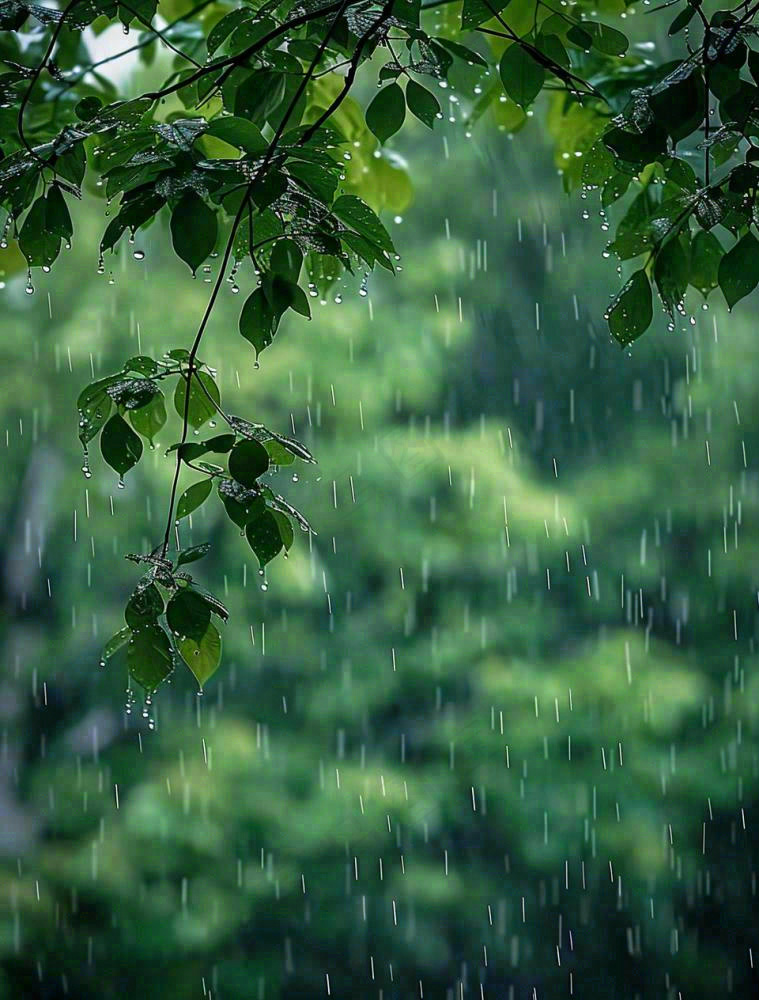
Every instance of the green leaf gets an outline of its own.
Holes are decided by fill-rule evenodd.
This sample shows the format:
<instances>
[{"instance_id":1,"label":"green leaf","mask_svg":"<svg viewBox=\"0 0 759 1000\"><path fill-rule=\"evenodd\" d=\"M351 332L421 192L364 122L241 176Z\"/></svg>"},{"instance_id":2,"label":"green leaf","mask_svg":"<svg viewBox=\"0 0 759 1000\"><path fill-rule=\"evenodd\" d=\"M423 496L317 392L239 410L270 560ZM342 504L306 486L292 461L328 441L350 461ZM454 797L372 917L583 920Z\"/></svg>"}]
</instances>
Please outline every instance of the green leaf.
<instances>
[{"instance_id":1,"label":"green leaf","mask_svg":"<svg viewBox=\"0 0 759 1000\"><path fill-rule=\"evenodd\" d=\"M242 489L234 480L222 480L219 484L219 495L229 519L238 527L244 529L249 521L261 515L265 509L265 504L262 497L249 491Z\"/></svg>"},{"instance_id":2,"label":"green leaf","mask_svg":"<svg viewBox=\"0 0 759 1000\"><path fill-rule=\"evenodd\" d=\"M153 445L155 436L160 432L167 422L167 415L164 397L162 392L158 391L148 404L138 409L129 411L129 418L132 425L137 432L149 440Z\"/></svg>"},{"instance_id":3,"label":"green leaf","mask_svg":"<svg viewBox=\"0 0 759 1000\"><path fill-rule=\"evenodd\" d=\"M152 582L146 587L138 587L131 596L125 608L125 619L129 628L138 629L144 625L155 622L164 609L164 603L159 590Z\"/></svg>"},{"instance_id":4,"label":"green leaf","mask_svg":"<svg viewBox=\"0 0 759 1000\"><path fill-rule=\"evenodd\" d=\"M244 304L239 321L239 330L242 336L254 346L257 358L263 350L271 344L278 326L279 318L275 313L267 299L262 288L258 287L253 291Z\"/></svg>"},{"instance_id":5,"label":"green leaf","mask_svg":"<svg viewBox=\"0 0 759 1000\"><path fill-rule=\"evenodd\" d=\"M112 400L105 389L116 379L113 375L93 383L86 387L80 394L77 401L77 405L79 413L79 438L84 446L95 437L107 420L113 405Z\"/></svg>"},{"instance_id":6,"label":"green leaf","mask_svg":"<svg viewBox=\"0 0 759 1000\"><path fill-rule=\"evenodd\" d=\"M195 191L187 190L173 209L170 226L173 246L176 253L190 268L193 274L214 249L218 231L216 214Z\"/></svg>"},{"instance_id":7,"label":"green leaf","mask_svg":"<svg viewBox=\"0 0 759 1000\"><path fill-rule=\"evenodd\" d=\"M282 549L283 543L278 524L272 512L266 510L259 516L248 522L245 527L246 537L258 560L260 568L264 568Z\"/></svg>"},{"instance_id":8,"label":"green leaf","mask_svg":"<svg viewBox=\"0 0 759 1000\"><path fill-rule=\"evenodd\" d=\"M187 516L203 504L210 494L212 487L212 479L205 479L194 484L184 491L180 497L177 505L176 518L178 521Z\"/></svg>"},{"instance_id":9,"label":"green leaf","mask_svg":"<svg viewBox=\"0 0 759 1000\"><path fill-rule=\"evenodd\" d=\"M235 116L248 120L263 126L267 118L281 102L285 93L286 77L283 73L261 69L254 72L236 87L233 106Z\"/></svg>"},{"instance_id":10,"label":"green leaf","mask_svg":"<svg viewBox=\"0 0 759 1000\"><path fill-rule=\"evenodd\" d=\"M532 103L539 93L545 81L545 69L522 46L515 42L505 50L500 60L499 69L500 76L507 94L520 106L525 107Z\"/></svg>"},{"instance_id":11,"label":"green leaf","mask_svg":"<svg viewBox=\"0 0 759 1000\"><path fill-rule=\"evenodd\" d=\"M718 269L718 282L730 310L736 303L752 292L759 282L759 240L751 233L746 233L731 250L722 257Z\"/></svg>"},{"instance_id":12,"label":"green leaf","mask_svg":"<svg viewBox=\"0 0 759 1000\"><path fill-rule=\"evenodd\" d=\"M674 309L681 303L689 281L690 266L687 245L681 235L667 241L656 255L653 272L658 292L669 314L673 315Z\"/></svg>"},{"instance_id":13,"label":"green leaf","mask_svg":"<svg viewBox=\"0 0 759 1000\"><path fill-rule=\"evenodd\" d=\"M143 452L143 445L139 438L119 414L114 414L107 422L103 428L100 443L102 455L107 464L122 476L137 464Z\"/></svg>"},{"instance_id":14,"label":"green leaf","mask_svg":"<svg viewBox=\"0 0 759 1000\"><path fill-rule=\"evenodd\" d=\"M251 488L257 485L257 479L269 469L269 455L263 445L253 440L244 440L237 443L231 451L228 460L229 471L233 478L247 488Z\"/></svg>"},{"instance_id":15,"label":"green leaf","mask_svg":"<svg viewBox=\"0 0 759 1000\"><path fill-rule=\"evenodd\" d=\"M695 3L692 5L688 4L685 9L680 12L671 24L668 30L668 35L672 36L677 34L687 26L696 14L697 8Z\"/></svg>"},{"instance_id":16,"label":"green leaf","mask_svg":"<svg viewBox=\"0 0 759 1000\"><path fill-rule=\"evenodd\" d=\"M351 195L344 195L337 199L333 206L333 212L341 220L382 250L388 253L395 253L395 248L389 234L375 212L364 202L358 197Z\"/></svg>"},{"instance_id":17,"label":"green leaf","mask_svg":"<svg viewBox=\"0 0 759 1000\"><path fill-rule=\"evenodd\" d=\"M187 408L188 423L195 429L199 428L205 423L216 415L220 397L219 391L212 377L207 373L194 370ZM180 418L184 419L187 396L187 381L183 376L177 383L174 395L174 403L175 409Z\"/></svg>"},{"instance_id":18,"label":"green leaf","mask_svg":"<svg viewBox=\"0 0 759 1000\"><path fill-rule=\"evenodd\" d=\"M584 184L591 186L597 186L606 182L615 172L614 158L601 140L597 140L590 148L583 159L582 180Z\"/></svg>"},{"instance_id":19,"label":"green leaf","mask_svg":"<svg viewBox=\"0 0 759 1000\"><path fill-rule=\"evenodd\" d=\"M429 128L432 129L441 109L440 105L436 97L429 90L410 79L406 86L406 100L409 109L413 115Z\"/></svg>"},{"instance_id":20,"label":"green leaf","mask_svg":"<svg viewBox=\"0 0 759 1000\"><path fill-rule=\"evenodd\" d=\"M148 405L160 391L156 383L149 379L137 379L129 377L123 377L110 384L106 391L117 405L131 411Z\"/></svg>"},{"instance_id":21,"label":"green leaf","mask_svg":"<svg viewBox=\"0 0 759 1000\"><path fill-rule=\"evenodd\" d=\"M719 264L724 253L723 248L714 234L703 230L699 230L693 240L691 248L689 283L706 297L719 284L718 277Z\"/></svg>"},{"instance_id":22,"label":"green leaf","mask_svg":"<svg viewBox=\"0 0 759 1000\"><path fill-rule=\"evenodd\" d=\"M222 645L221 637L214 624L209 623L203 635L197 641L193 638L179 639L176 644L182 658L195 677L201 689L215 672L220 664Z\"/></svg>"},{"instance_id":23,"label":"green leaf","mask_svg":"<svg viewBox=\"0 0 759 1000\"><path fill-rule=\"evenodd\" d=\"M61 235L56 233L49 228L48 221L48 206L49 192L47 196L43 195L36 200L28 212L19 236L19 246L30 267L35 266L52 266L60 251ZM58 189L54 187L50 191Z\"/></svg>"},{"instance_id":24,"label":"green leaf","mask_svg":"<svg viewBox=\"0 0 759 1000\"><path fill-rule=\"evenodd\" d=\"M273 439L264 443L264 446L269 456L270 461L272 465L285 466L295 463L295 456L277 441Z\"/></svg>"},{"instance_id":25,"label":"green leaf","mask_svg":"<svg viewBox=\"0 0 759 1000\"><path fill-rule=\"evenodd\" d=\"M369 105L365 113L366 125L382 144L400 129L405 119L406 105L403 91L397 83L391 83L379 91Z\"/></svg>"},{"instance_id":26,"label":"green leaf","mask_svg":"<svg viewBox=\"0 0 759 1000\"><path fill-rule=\"evenodd\" d=\"M210 543L203 543L198 545L181 550L177 557L176 566L188 564L203 558L209 552L211 547Z\"/></svg>"},{"instance_id":27,"label":"green leaf","mask_svg":"<svg viewBox=\"0 0 759 1000\"><path fill-rule=\"evenodd\" d=\"M625 53L630 45L626 36L618 30L598 22L588 21L582 21L581 29L589 34L592 39L593 47L598 51L611 56L619 56Z\"/></svg>"},{"instance_id":28,"label":"green leaf","mask_svg":"<svg viewBox=\"0 0 759 1000\"><path fill-rule=\"evenodd\" d=\"M279 511L273 511L272 514L278 526L283 545L286 551L289 551L294 541L294 530L290 519L283 513Z\"/></svg>"},{"instance_id":29,"label":"green leaf","mask_svg":"<svg viewBox=\"0 0 759 1000\"><path fill-rule=\"evenodd\" d=\"M67 240L73 236L73 228L71 218L59 184L53 184L48 191L46 202L46 224L48 232Z\"/></svg>"},{"instance_id":30,"label":"green leaf","mask_svg":"<svg viewBox=\"0 0 759 1000\"><path fill-rule=\"evenodd\" d=\"M112 657L122 648L126 645L130 638L132 633L129 627L125 626L113 635L107 642L103 648L101 662L103 664Z\"/></svg>"},{"instance_id":31,"label":"green leaf","mask_svg":"<svg viewBox=\"0 0 759 1000\"><path fill-rule=\"evenodd\" d=\"M148 694L152 694L171 673L173 669L173 658L169 638L164 629L157 622L134 631L127 646L127 663L130 676L145 689Z\"/></svg>"},{"instance_id":32,"label":"green leaf","mask_svg":"<svg viewBox=\"0 0 759 1000\"><path fill-rule=\"evenodd\" d=\"M205 134L219 139L248 153L259 153L267 149L268 144L262 135L260 130L253 122L241 117L231 116L225 116L213 119L206 130Z\"/></svg>"},{"instance_id":33,"label":"green leaf","mask_svg":"<svg viewBox=\"0 0 759 1000\"><path fill-rule=\"evenodd\" d=\"M159 366L155 360L147 356L139 355L126 360L122 370L136 372L146 377L155 376L160 370Z\"/></svg>"},{"instance_id":34,"label":"green leaf","mask_svg":"<svg viewBox=\"0 0 759 1000\"><path fill-rule=\"evenodd\" d=\"M495 13L499 13L507 7L510 0L494 0L486 2L482 0L464 0L461 16L462 29L471 29L493 19Z\"/></svg>"},{"instance_id":35,"label":"green leaf","mask_svg":"<svg viewBox=\"0 0 759 1000\"><path fill-rule=\"evenodd\" d=\"M615 299L606 315L611 333L622 346L626 346L638 338L650 325L653 317L652 294L649 280L644 270L640 269L632 275Z\"/></svg>"},{"instance_id":36,"label":"green leaf","mask_svg":"<svg viewBox=\"0 0 759 1000\"><path fill-rule=\"evenodd\" d=\"M80 120L85 121L89 121L97 116L102 107L102 103L100 99L93 94L84 98L77 103L74 109L75 113Z\"/></svg>"},{"instance_id":37,"label":"green leaf","mask_svg":"<svg viewBox=\"0 0 759 1000\"><path fill-rule=\"evenodd\" d=\"M199 641L203 636L210 622L211 614L210 606L200 594L188 588L182 588L173 595L166 608L166 617L167 623L173 634L181 639L189 638Z\"/></svg>"},{"instance_id":38,"label":"green leaf","mask_svg":"<svg viewBox=\"0 0 759 1000\"><path fill-rule=\"evenodd\" d=\"M296 242L288 238L284 238L275 243L270 262L271 270L285 277L291 282L297 282L299 277L303 261L303 255Z\"/></svg>"}]
</instances>

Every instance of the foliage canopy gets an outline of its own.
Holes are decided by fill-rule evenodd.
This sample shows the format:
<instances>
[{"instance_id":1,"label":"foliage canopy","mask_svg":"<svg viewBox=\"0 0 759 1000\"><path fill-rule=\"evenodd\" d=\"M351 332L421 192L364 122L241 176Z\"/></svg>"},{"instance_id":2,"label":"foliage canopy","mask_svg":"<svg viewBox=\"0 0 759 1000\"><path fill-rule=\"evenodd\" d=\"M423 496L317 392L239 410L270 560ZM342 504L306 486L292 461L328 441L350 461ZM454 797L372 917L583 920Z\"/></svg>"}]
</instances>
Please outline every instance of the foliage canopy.
<instances>
[{"instance_id":1,"label":"foliage canopy","mask_svg":"<svg viewBox=\"0 0 759 1000\"><path fill-rule=\"evenodd\" d=\"M267 2L74 0L55 8L14 0L0 3L0 140L0 203L7 217L3 244L13 239L30 268L50 269L75 234L70 207L96 175L95 191L115 205L100 241L100 270L124 238L167 215L174 250L195 275L215 272L207 305L191 344L170 350L162 359L133 356L120 371L87 386L79 396L79 436L85 451L99 435L100 452L122 481L166 423L172 407L181 421L180 439L167 450L176 464L163 539L150 554L128 556L147 569L125 607L125 627L105 645L104 661L125 649L130 677L151 694L172 672L175 653L189 666L201 687L221 662L221 641L216 621L228 617L223 604L199 587L184 567L204 556L208 546L181 547L180 525L216 491L231 521L243 532L262 569L294 541L294 525L311 530L304 517L264 482L271 468L314 459L298 440L225 411L211 366L198 355L219 290L249 261L255 276L239 315L239 329L258 357L272 342L286 313L310 316L309 298L325 294L341 274L394 268L398 254L378 212L407 180L385 145L411 115L431 129L444 117L439 91L463 108L469 129L485 116L507 131L518 131L543 91L550 97L549 121L566 190L599 191L603 212L619 201L622 207L607 253L636 264L606 313L611 335L624 347L636 340L654 319L653 287L673 324L689 285L705 298L718 287L731 308L759 284L757 193L759 176L759 53L755 23L759 2L721 11L696 2L662 4L679 57L661 63L627 38L637 8L618 0L555 6L543 0L464 0L464 4L414 0L271 0ZM151 67L159 45L171 50L170 74L152 90L122 94L102 68L119 54L92 61L91 41L115 22L140 36L127 48ZM364 108L352 98L365 69L376 68L380 87ZM200 477L179 494L183 469Z\"/></svg>"}]
</instances>

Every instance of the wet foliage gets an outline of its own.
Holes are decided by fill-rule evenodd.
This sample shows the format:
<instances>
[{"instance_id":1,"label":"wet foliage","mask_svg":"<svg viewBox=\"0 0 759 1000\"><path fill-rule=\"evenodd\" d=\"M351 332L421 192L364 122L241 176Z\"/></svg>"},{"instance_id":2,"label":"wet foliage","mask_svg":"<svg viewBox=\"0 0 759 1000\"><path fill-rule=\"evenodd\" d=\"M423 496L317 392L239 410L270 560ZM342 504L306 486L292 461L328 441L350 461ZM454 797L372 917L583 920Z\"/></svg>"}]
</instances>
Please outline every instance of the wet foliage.
<instances>
[{"instance_id":1,"label":"wet foliage","mask_svg":"<svg viewBox=\"0 0 759 1000\"><path fill-rule=\"evenodd\" d=\"M159 361L145 356L128 361L121 372L87 385L79 397L80 435L85 450L98 435L103 458L124 480L168 417L162 382L176 376L172 402L180 421L164 538L145 558L151 567L130 601L153 591L158 596L125 640L133 678L150 693L169 675L176 651L203 684L219 664L221 645L212 602L197 620L169 611L197 591L168 556L175 524L207 501L214 489L263 566L293 543L293 523L309 530L303 517L259 481L271 464L312 458L298 442L225 413L210 367L197 358L220 288L247 262L253 275L239 315L239 331L258 358L272 343L286 313L310 318L310 297L324 294L343 272L368 274L376 265L393 272L399 256L376 210L400 173L381 149L411 116L431 129L444 117L436 92L460 89L469 129L487 112L508 131L517 131L542 93L551 92L551 117L566 188L600 189L603 209L625 202L607 253L637 263L605 314L612 337L626 347L649 328L654 314L652 284L673 324L689 286L705 297L719 286L730 309L759 284L759 242L754 234L759 183L759 54L755 22L759 4L709 11L701 3L663 4L680 56L662 63L632 52L625 27L637 8L620 0L555 7L543 0L467 0L461 5L416 0L237 3L73 0L57 7L5 0L0 5L0 140L0 203L6 215L4 243L15 240L29 268L28 292L34 293L32 268L48 271L76 236L71 210L93 176L107 199L109 219L100 239L100 268L125 237L132 241L159 216L168 217L172 248L193 274L217 271L193 340ZM171 51L171 70L154 87L122 93L103 68L89 53L90 40L115 24L140 35L132 47L149 67L159 45ZM361 106L351 96L365 69L377 74L380 89ZM230 430L195 444L190 437L218 416ZM189 467L203 476L178 496L180 473ZM365 162L352 175L346 165L355 157Z\"/></svg>"}]
</instances>

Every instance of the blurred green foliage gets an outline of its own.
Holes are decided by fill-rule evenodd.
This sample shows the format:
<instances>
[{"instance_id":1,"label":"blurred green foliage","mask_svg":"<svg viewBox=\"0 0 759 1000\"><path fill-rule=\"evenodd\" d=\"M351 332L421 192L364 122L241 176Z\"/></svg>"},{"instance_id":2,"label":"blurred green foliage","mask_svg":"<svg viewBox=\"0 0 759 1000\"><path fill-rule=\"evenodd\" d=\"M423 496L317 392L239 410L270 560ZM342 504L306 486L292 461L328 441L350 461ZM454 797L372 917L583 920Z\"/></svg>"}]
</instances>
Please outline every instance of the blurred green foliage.
<instances>
[{"instance_id":1,"label":"blurred green foliage","mask_svg":"<svg viewBox=\"0 0 759 1000\"><path fill-rule=\"evenodd\" d=\"M214 541L200 579L230 606L224 670L199 699L189 676L164 686L152 707L124 712L125 668L93 669L134 578L122 552L144 549L162 522L171 464L162 460L165 433L124 492L98 457L85 481L75 439L77 391L130 353L154 354L190 339L209 288L170 259L166 234L150 231L116 257L112 274L96 275L101 209L95 206L64 264L27 297L22 274L4 287L2 482L3 624L0 917L3 997L265 1000L331 996L401 998L683 997L754 996L759 673L756 655L759 353L751 319L706 310L667 333L665 316L628 357L596 325L609 284L602 234L573 201L560 202L549 149L526 131L522 144L425 135L412 124L405 149L417 192L401 223L387 219L403 260L396 279L373 274L364 298L356 285L337 286L311 322L290 320L256 371L236 333L236 296L224 294L211 328L224 399L305 440L320 464L277 473L277 487L306 512L315 529L261 577L211 503L179 525L182 545Z\"/></svg>"}]
</instances>

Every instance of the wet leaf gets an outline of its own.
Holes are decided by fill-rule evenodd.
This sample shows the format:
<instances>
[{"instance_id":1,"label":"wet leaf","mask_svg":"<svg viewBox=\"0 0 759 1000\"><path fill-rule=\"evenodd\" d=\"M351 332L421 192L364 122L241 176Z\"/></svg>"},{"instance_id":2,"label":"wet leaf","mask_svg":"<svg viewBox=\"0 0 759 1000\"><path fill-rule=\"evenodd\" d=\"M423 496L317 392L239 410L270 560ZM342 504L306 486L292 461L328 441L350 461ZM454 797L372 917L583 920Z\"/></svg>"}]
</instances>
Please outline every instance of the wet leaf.
<instances>
[{"instance_id":1,"label":"wet leaf","mask_svg":"<svg viewBox=\"0 0 759 1000\"><path fill-rule=\"evenodd\" d=\"M212 479L205 479L194 484L184 491L177 504L176 517L178 521L190 514L203 504L210 494L212 487Z\"/></svg>"},{"instance_id":2,"label":"wet leaf","mask_svg":"<svg viewBox=\"0 0 759 1000\"><path fill-rule=\"evenodd\" d=\"M230 452L228 463L229 471L235 480L250 489L255 486L259 477L266 473L269 467L269 456L265 447L257 441L251 440L243 440L235 445Z\"/></svg>"},{"instance_id":3,"label":"wet leaf","mask_svg":"<svg viewBox=\"0 0 759 1000\"><path fill-rule=\"evenodd\" d=\"M718 269L718 281L727 303L729 309L754 290L759 282L759 240L751 233L747 233L737 242L735 246L722 257Z\"/></svg>"},{"instance_id":4,"label":"wet leaf","mask_svg":"<svg viewBox=\"0 0 759 1000\"><path fill-rule=\"evenodd\" d=\"M160 625L155 623L144 626L133 632L127 647L127 663L130 676L133 680L145 689L148 694L152 694L173 670L173 659L169 637Z\"/></svg>"},{"instance_id":5,"label":"wet leaf","mask_svg":"<svg viewBox=\"0 0 759 1000\"><path fill-rule=\"evenodd\" d=\"M545 69L519 44L513 43L504 52L499 64L499 73L507 94L521 107L526 107L531 104L540 92L545 81Z\"/></svg>"},{"instance_id":6,"label":"wet leaf","mask_svg":"<svg viewBox=\"0 0 759 1000\"><path fill-rule=\"evenodd\" d=\"M176 645L181 656L195 677L201 689L204 685L216 671L221 661L222 641L219 633L214 624L209 623L203 635L196 640L192 638L178 639Z\"/></svg>"},{"instance_id":7,"label":"wet leaf","mask_svg":"<svg viewBox=\"0 0 759 1000\"><path fill-rule=\"evenodd\" d=\"M210 543L203 543L198 545L181 550L178 555L176 561L177 566L188 564L203 558L210 550Z\"/></svg>"},{"instance_id":8,"label":"wet leaf","mask_svg":"<svg viewBox=\"0 0 759 1000\"><path fill-rule=\"evenodd\" d=\"M136 629L157 619L164 611L164 602L159 590L153 583L146 587L137 589L131 596L125 609L125 619L129 627Z\"/></svg>"},{"instance_id":9,"label":"wet leaf","mask_svg":"<svg viewBox=\"0 0 759 1000\"><path fill-rule=\"evenodd\" d=\"M103 428L100 441L102 455L107 464L122 476L137 464L143 452L143 446L140 439L119 414L114 414L107 422Z\"/></svg>"},{"instance_id":10,"label":"wet leaf","mask_svg":"<svg viewBox=\"0 0 759 1000\"><path fill-rule=\"evenodd\" d=\"M406 104L403 91L397 83L390 83L379 91L368 106L365 113L366 123L371 132L383 143L400 129L405 119L406 109Z\"/></svg>"},{"instance_id":11,"label":"wet leaf","mask_svg":"<svg viewBox=\"0 0 759 1000\"><path fill-rule=\"evenodd\" d=\"M198 429L217 414L217 407L220 402L220 394L215 382L209 374L195 370L192 377L192 384L189 395L189 402L187 402L187 380L183 377L178 380L174 395L174 407L180 418L184 419L186 406L188 423L193 429Z\"/></svg>"},{"instance_id":12,"label":"wet leaf","mask_svg":"<svg viewBox=\"0 0 759 1000\"><path fill-rule=\"evenodd\" d=\"M184 588L177 591L169 601L166 610L166 618L168 626L176 637L193 639L197 642L201 640L210 622L211 614L211 609L204 597L195 591L188 588Z\"/></svg>"},{"instance_id":13,"label":"wet leaf","mask_svg":"<svg viewBox=\"0 0 759 1000\"><path fill-rule=\"evenodd\" d=\"M409 109L413 115L429 128L432 129L441 109L440 105L436 97L429 90L410 79L406 86L406 101Z\"/></svg>"},{"instance_id":14,"label":"wet leaf","mask_svg":"<svg viewBox=\"0 0 759 1000\"><path fill-rule=\"evenodd\" d=\"M194 273L215 248L218 230L216 214L195 191L187 190L173 209L171 220L171 232L174 249L178 256L186 263Z\"/></svg>"},{"instance_id":15,"label":"wet leaf","mask_svg":"<svg viewBox=\"0 0 759 1000\"><path fill-rule=\"evenodd\" d=\"M245 527L246 537L258 560L260 568L264 568L282 549L283 543L278 524L272 512L265 510L253 520L248 522Z\"/></svg>"},{"instance_id":16,"label":"wet leaf","mask_svg":"<svg viewBox=\"0 0 759 1000\"><path fill-rule=\"evenodd\" d=\"M650 325L653 317L652 294L649 280L644 270L640 269L633 274L615 299L607 314L608 323L612 334L623 347L635 341Z\"/></svg>"}]
</instances>

